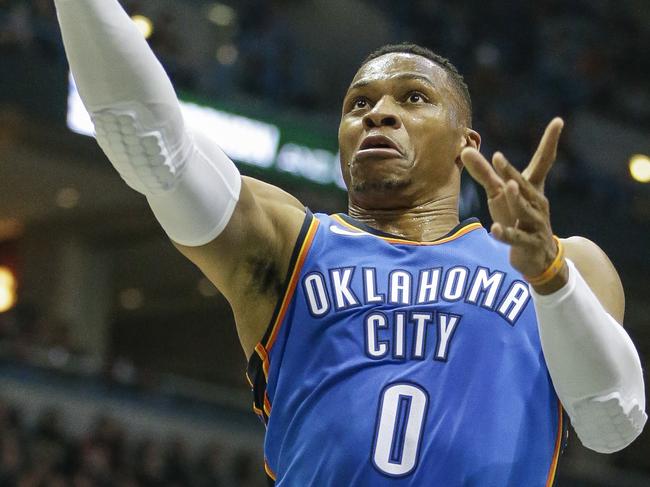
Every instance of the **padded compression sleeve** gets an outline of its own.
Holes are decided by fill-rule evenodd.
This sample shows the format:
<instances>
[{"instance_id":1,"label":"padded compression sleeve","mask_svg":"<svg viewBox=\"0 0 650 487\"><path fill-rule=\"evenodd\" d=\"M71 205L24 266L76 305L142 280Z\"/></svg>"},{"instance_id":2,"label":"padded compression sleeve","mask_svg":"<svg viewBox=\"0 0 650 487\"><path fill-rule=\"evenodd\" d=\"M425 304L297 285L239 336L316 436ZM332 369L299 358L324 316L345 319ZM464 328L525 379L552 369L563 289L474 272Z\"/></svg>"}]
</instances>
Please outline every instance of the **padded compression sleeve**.
<instances>
[{"instance_id":1,"label":"padded compression sleeve","mask_svg":"<svg viewBox=\"0 0 650 487\"><path fill-rule=\"evenodd\" d=\"M138 29L116 0L55 0L58 18L61 28L67 56L74 73L78 88L86 106L90 110L111 106L117 102L135 100L148 104L157 104L166 108L159 115L180 117L173 88L162 67L153 54Z\"/></svg>"},{"instance_id":2,"label":"padded compression sleeve","mask_svg":"<svg viewBox=\"0 0 650 487\"><path fill-rule=\"evenodd\" d=\"M632 442L641 432L646 421L644 383L640 359L632 341L622 326L608 314L571 261L567 259L569 270L569 280L563 288L549 295L539 295L531 287L538 323L543 352L556 392L569 416L579 438L586 447L602 453L609 453L620 450Z\"/></svg>"},{"instance_id":3,"label":"padded compression sleeve","mask_svg":"<svg viewBox=\"0 0 650 487\"><path fill-rule=\"evenodd\" d=\"M241 178L235 166L216 144L206 137L192 134L186 129L178 101L170 81L138 29L116 0L55 0L66 52L80 95L94 122L98 142L123 179L133 188L146 196L154 213L168 235L178 243L191 246L203 245L215 238L226 226L237 203L241 186Z\"/></svg>"}]
</instances>

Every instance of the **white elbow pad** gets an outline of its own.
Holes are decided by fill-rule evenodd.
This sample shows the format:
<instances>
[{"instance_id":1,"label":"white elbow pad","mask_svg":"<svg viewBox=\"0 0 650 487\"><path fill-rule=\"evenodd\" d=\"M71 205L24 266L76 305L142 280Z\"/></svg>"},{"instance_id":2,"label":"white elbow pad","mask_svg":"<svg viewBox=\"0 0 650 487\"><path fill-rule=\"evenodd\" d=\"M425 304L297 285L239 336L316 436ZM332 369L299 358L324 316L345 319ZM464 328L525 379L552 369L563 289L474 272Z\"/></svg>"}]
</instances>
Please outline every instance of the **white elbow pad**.
<instances>
[{"instance_id":1,"label":"white elbow pad","mask_svg":"<svg viewBox=\"0 0 650 487\"><path fill-rule=\"evenodd\" d=\"M177 243L188 246L200 246L208 243L221 233L229 221L238 200L241 184L240 174L235 165L214 142L198 131L191 134L185 129L182 119L171 116L158 121L147 107L136 103L123 103L113 107L92 113L98 143L129 186L145 195L157 219L169 237Z\"/></svg>"},{"instance_id":2,"label":"white elbow pad","mask_svg":"<svg viewBox=\"0 0 650 487\"><path fill-rule=\"evenodd\" d=\"M241 187L241 177L237 168L216 143L197 131L191 134L184 128L182 120L166 119L167 127L160 121L156 122L148 109L134 102L92 113L99 144L127 184L146 196L155 216L165 232L174 242L191 247L196 247L207 244L219 235L229 222L238 200Z\"/></svg>"},{"instance_id":3,"label":"white elbow pad","mask_svg":"<svg viewBox=\"0 0 650 487\"><path fill-rule=\"evenodd\" d=\"M200 246L209 243L223 231L231 218L239 198L241 187L241 176L237 168L216 143L200 131L195 131L191 134L193 139L185 166L179 175L172 189L164 192L147 195L147 199L156 217L167 234L173 241L186 246Z\"/></svg>"},{"instance_id":4,"label":"white elbow pad","mask_svg":"<svg viewBox=\"0 0 650 487\"><path fill-rule=\"evenodd\" d=\"M638 398L625 400L619 392L614 392L606 395L578 400L573 405L573 413L568 413L572 420L572 424L583 445L600 453L612 453L623 449L635 440L641 433L647 419L645 411Z\"/></svg>"},{"instance_id":5,"label":"white elbow pad","mask_svg":"<svg viewBox=\"0 0 650 487\"><path fill-rule=\"evenodd\" d=\"M162 193L173 189L179 181L192 149L192 142L185 130L181 115L171 110L158 121L145 105L135 102L116 104L112 107L90 112L95 128L97 142L126 183L137 191L148 196Z\"/></svg>"},{"instance_id":6,"label":"white elbow pad","mask_svg":"<svg viewBox=\"0 0 650 487\"><path fill-rule=\"evenodd\" d=\"M569 271L569 281L563 288L549 295L540 295L531 289L534 300L543 352L556 392L569 416L579 438L586 447L601 453L610 453L626 447L640 434L646 421L644 383L640 360L634 345L625 330L607 313L571 261L567 260Z\"/></svg>"}]
</instances>

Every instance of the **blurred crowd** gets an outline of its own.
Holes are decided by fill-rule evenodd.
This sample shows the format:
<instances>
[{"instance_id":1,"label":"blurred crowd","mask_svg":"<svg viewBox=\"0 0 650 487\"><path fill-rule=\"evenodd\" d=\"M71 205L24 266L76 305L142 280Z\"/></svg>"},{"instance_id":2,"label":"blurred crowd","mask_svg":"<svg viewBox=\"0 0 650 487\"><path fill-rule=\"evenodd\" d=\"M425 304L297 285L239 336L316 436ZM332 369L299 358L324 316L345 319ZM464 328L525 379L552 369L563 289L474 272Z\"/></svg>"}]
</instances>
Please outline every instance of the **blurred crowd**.
<instances>
[{"instance_id":1,"label":"blurred crowd","mask_svg":"<svg viewBox=\"0 0 650 487\"><path fill-rule=\"evenodd\" d=\"M303 22L310 22L306 11L325 8L324 4L331 3L335 19L320 19L322 23L333 22L340 24L340 32L331 32L332 39L347 37L350 24L361 44L377 47L385 42L408 40L427 46L452 60L468 80L475 103L477 119L490 126L498 125L508 138L520 133L530 116L548 118L549 114L568 113L578 107L588 107L637 123L650 124L650 92L645 78L650 68L650 10L644 1L541 0L536 2L505 2L501 0L412 0L408 2L357 0L341 12L340 3L314 0L247 0L221 3L195 0L168 0L157 8L145 0L120 0L130 13L152 13L154 28L150 43L180 88L209 91L208 83L224 79L205 74L215 69L234 70L233 83L215 88L224 98L232 94L228 91L249 92L268 101L315 112L338 112L341 93L329 83L311 83L314 78L336 79L338 74L321 71L331 61L322 57L315 59ZM34 48L50 59L60 60L62 51L52 0L0 0L0 49ZM216 35L203 35L199 25L208 23L205 12L213 5L225 5L230 16L227 28L213 25ZM365 31L371 27L350 16L356 11L380 15L384 37L367 41ZM181 12L196 18L197 31L185 32ZM208 52L211 57L195 65L187 64L194 52ZM344 46L334 43L329 48L331 58L345 58ZM220 44L232 42L235 49L230 57L218 50ZM345 76L351 73L350 66L341 68ZM220 69L209 61L223 64ZM320 31L314 24L314 35ZM498 117L498 124L489 117Z\"/></svg>"},{"instance_id":2,"label":"blurred crowd","mask_svg":"<svg viewBox=\"0 0 650 487\"><path fill-rule=\"evenodd\" d=\"M169 394L169 375L144 364L136 365L131 358L122 355L101 357L94 356L78 346L78 342L71 334L70 324L65 321L46 314L30 303L19 302L12 309L0 314L0 361L62 373L64 377L77 378L91 378L95 381L114 387L122 387L126 390L136 392L153 391L159 393L165 388Z\"/></svg>"},{"instance_id":3,"label":"blurred crowd","mask_svg":"<svg viewBox=\"0 0 650 487\"><path fill-rule=\"evenodd\" d=\"M63 53L52 0L0 0L0 53L4 54L11 51L32 49L55 62L61 61Z\"/></svg>"},{"instance_id":4,"label":"blurred crowd","mask_svg":"<svg viewBox=\"0 0 650 487\"><path fill-rule=\"evenodd\" d=\"M44 410L30 425L20 409L0 400L0 485L4 487L212 487L262 487L265 483L261 460L252 454L215 444L208 445L198 452L192 452L182 437L166 440L150 437L134 438L120 422L109 416L97 417L93 426L79 438L65 430L63 413L55 409Z\"/></svg>"},{"instance_id":5,"label":"blurred crowd","mask_svg":"<svg viewBox=\"0 0 650 487\"><path fill-rule=\"evenodd\" d=\"M348 2L309 0L250 0L215 2L204 0L120 0L130 14L143 13L152 18L154 27L149 43L163 63L178 90L223 100L262 102L264 106L321 116L325 127L334 128L342 96L359 62L372 50L385 43L406 40L422 44L451 59L465 76L474 100L474 124L483 136L485 154L500 149L516 164L524 164L539 138L543 126L556 114L569 119L577 110L587 110L637 126L650 127L650 87L645 81L650 70L650 7L642 0L542 0L535 2L505 2L501 0L412 0L405 2L358 0ZM65 63L52 0L0 0L0 52L29 51L50 62ZM559 167L554 176L579 186L588 184L574 176L584 165L577 155L565 152L559 155Z\"/></svg>"},{"instance_id":6,"label":"blurred crowd","mask_svg":"<svg viewBox=\"0 0 650 487\"><path fill-rule=\"evenodd\" d=\"M247 451L239 451L230 445L211 444L198 451L193 451L183 437L160 439L153 430L147 437L132 435L127 426L108 414L97 417L91 427L85 428L82 436L77 436L67 428L70 424L72 411L52 408L40 412L38 418L30 418L26 411L0 398L0 487L260 487L266 484L261 459ZM23 303L0 315L0 364L18 364L22 371L38 370L51 371L59 378L69 378L68 387L80 387L101 381L116 395L141 399L142 404L147 403L145 397L158 398L158 403L181 409L188 404L196 404L194 399L164 391L161 374L147 368L137 367L123 356L100 362L75 346L66 323L45 316L32 306ZM212 407L207 402L201 412Z\"/></svg>"},{"instance_id":7,"label":"blurred crowd","mask_svg":"<svg viewBox=\"0 0 650 487\"><path fill-rule=\"evenodd\" d=\"M111 379L113 375L110 370L113 364L106 365L92 359L85 351L78 348L70 332L69 324L64 321L45 315L34 306L28 303L19 303L11 309L0 314L0 360L63 371L82 376L99 375L103 373ZM116 382L123 382L118 379L119 373L116 377ZM133 369L131 377L136 373ZM108 374L105 373L108 366Z\"/></svg>"}]
</instances>

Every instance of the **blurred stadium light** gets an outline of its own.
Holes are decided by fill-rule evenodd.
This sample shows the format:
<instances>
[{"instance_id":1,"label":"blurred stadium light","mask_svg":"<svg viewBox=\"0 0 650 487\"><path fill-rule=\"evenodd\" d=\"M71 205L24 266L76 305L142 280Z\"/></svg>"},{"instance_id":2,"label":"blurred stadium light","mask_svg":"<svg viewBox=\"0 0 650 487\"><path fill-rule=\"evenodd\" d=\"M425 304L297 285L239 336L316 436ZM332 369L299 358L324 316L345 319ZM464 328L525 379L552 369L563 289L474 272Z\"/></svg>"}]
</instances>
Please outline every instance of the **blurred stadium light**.
<instances>
[{"instance_id":1,"label":"blurred stadium light","mask_svg":"<svg viewBox=\"0 0 650 487\"><path fill-rule=\"evenodd\" d=\"M191 102L181 102L181 107L187 124L217 140L222 149L234 160L245 164L284 171L320 184L335 184L341 188L345 187L341 177L337 154L324 148L315 148L289 141L292 135L289 130L282 130L279 126L251 118L230 113L207 106ZM94 128L89 115L82 103L72 77L70 76L67 119L68 128L81 135L94 136ZM280 147L281 139L287 141Z\"/></svg>"},{"instance_id":2,"label":"blurred stadium light","mask_svg":"<svg viewBox=\"0 0 650 487\"><path fill-rule=\"evenodd\" d=\"M149 39L154 31L154 27L153 23L151 19L143 15L136 14L131 17L133 21L141 32L145 39Z\"/></svg>"},{"instance_id":3,"label":"blurred stadium light","mask_svg":"<svg viewBox=\"0 0 650 487\"><path fill-rule=\"evenodd\" d=\"M642 183L646 183L650 182L650 157L646 155L640 154L635 154L630 158L629 165L630 174L635 181Z\"/></svg>"},{"instance_id":4,"label":"blurred stadium light","mask_svg":"<svg viewBox=\"0 0 650 487\"><path fill-rule=\"evenodd\" d=\"M206 16L209 21L220 27L227 27L232 25L236 21L237 15L235 10L231 7L222 3L215 3L208 6Z\"/></svg>"},{"instance_id":5,"label":"blurred stadium light","mask_svg":"<svg viewBox=\"0 0 650 487\"><path fill-rule=\"evenodd\" d=\"M17 299L16 292L16 278L12 270L8 267L0 266L0 314L9 310L15 305Z\"/></svg>"}]
</instances>

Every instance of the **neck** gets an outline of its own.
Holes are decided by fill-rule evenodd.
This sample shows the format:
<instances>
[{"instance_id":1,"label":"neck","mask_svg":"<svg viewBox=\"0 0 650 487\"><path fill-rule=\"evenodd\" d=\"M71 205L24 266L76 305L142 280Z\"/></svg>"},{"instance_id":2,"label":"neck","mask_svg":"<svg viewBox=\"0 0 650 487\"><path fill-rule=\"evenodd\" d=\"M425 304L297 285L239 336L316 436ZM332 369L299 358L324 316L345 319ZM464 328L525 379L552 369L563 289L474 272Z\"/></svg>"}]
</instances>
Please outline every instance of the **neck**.
<instances>
[{"instance_id":1,"label":"neck","mask_svg":"<svg viewBox=\"0 0 650 487\"><path fill-rule=\"evenodd\" d=\"M456 194L451 196L444 196L414 207L393 209L367 209L351 201L350 200L348 214L357 220L375 229L401 237L409 240L422 242L433 241L445 235L459 223L458 208L458 198Z\"/></svg>"}]
</instances>

